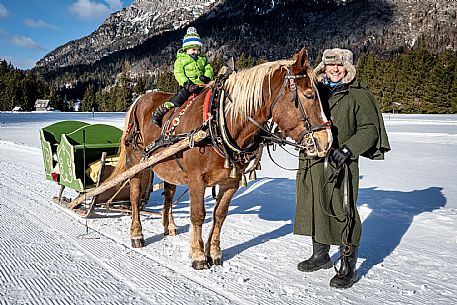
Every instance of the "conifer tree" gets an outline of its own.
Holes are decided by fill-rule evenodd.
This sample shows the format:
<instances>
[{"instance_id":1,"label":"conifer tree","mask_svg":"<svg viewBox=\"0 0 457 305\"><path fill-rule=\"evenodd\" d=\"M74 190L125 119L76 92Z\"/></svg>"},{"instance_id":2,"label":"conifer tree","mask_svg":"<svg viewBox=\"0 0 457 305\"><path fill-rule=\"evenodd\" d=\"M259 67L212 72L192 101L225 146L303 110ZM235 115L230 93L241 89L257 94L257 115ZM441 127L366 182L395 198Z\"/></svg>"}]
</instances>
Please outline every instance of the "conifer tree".
<instances>
[{"instance_id":1,"label":"conifer tree","mask_svg":"<svg viewBox=\"0 0 457 305\"><path fill-rule=\"evenodd\" d=\"M98 110L103 112L107 112L110 111L109 103L108 100L109 96L108 94L104 94L101 88L99 88L96 93L95 96L96 102L98 106Z\"/></svg>"},{"instance_id":2,"label":"conifer tree","mask_svg":"<svg viewBox=\"0 0 457 305\"><path fill-rule=\"evenodd\" d=\"M83 112L89 112L93 110L98 111L96 102L95 97L95 90L93 85L92 84L87 87L87 88L80 106L79 110Z\"/></svg>"},{"instance_id":3,"label":"conifer tree","mask_svg":"<svg viewBox=\"0 0 457 305\"><path fill-rule=\"evenodd\" d=\"M449 113L457 113L457 64L455 56L454 57L454 63L453 79L450 92L450 107Z\"/></svg>"},{"instance_id":4,"label":"conifer tree","mask_svg":"<svg viewBox=\"0 0 457 305\"><path fill-rule=\"evenodd\" d=\"M423 93L430 104L430 108L426 110L429 113L448 113L452 108L451 103L452 99L452 95L451 93L454 75L455 65L455 58L451 51L445 51L437 56L432 69L431 70L429 80L430 78L429 84L427 87L428 90Z\"/></svg>"},{"instance_id":5,"label":"conifer tree","mask_svg":"<svg viewBox=\"0 0 457 305\"><path fill-rule=\"evenodd\" d=\"M247 54L243 52L235 63L235 66L237 70L240 70L252 67L255 65L255 61L251 55L245 55Z\"/></svg>"},{"instance_id":6,"label":"conifer tree","mask_svg":"<svg viewBox=\"0 0 457 305\"><path fill-rule=\"evenodd\" d=\"M62 106L62 102L61 104L59 98L57 91L58 90L54 87L51 88L48 98L49 100L49 106L57 110L65 111L64 110Z\"/></svg>"},{"instance_id":7,"label":"conifer tree","mask_svg":"<svg viewBox=\"0 0 457 305\"><path fill-rule=\"evenodd\" d=\"M224 64L224 59L222 54L216 54L212 60L211 63L212 68L213 66L214 74L216 75Z\"/></svg>"},{"instance_id":8,"label":"conifer tree","mask_svg":"<svg viewBox=\"0 0 457 305\"><path fill-rule=\"evenodd\" d=\"M132 102L132 95L133 91L130 86L130 84L129 69L127 67L123 73L121 73L117 86L116 101L116 102L114 111L121 112L127 111Z\"/></svg>"},{"instance_id":9,"label":"conifer tree","mask_svg":"<svg viewBox=\"0 0 457 305\"><path fill-rule=\"evenodd\" d=\"M134 87L133 92L137 94L138 95L144 94L146 91L146 84L145 77L139 77Z\"/></svg>"},{"instance_id":10,"label":"conifer tree","mask_svg":"<svg viewBox=\"0 0 457 305\"><path fill-rule=\"evenodd\" d=\"M176 92L179 86L173 74L173 72L169 72L167 68L165 67L162 72L158 75L157 80L156 86L158 90L166 92Z\"/></svg>"}]
</instances>

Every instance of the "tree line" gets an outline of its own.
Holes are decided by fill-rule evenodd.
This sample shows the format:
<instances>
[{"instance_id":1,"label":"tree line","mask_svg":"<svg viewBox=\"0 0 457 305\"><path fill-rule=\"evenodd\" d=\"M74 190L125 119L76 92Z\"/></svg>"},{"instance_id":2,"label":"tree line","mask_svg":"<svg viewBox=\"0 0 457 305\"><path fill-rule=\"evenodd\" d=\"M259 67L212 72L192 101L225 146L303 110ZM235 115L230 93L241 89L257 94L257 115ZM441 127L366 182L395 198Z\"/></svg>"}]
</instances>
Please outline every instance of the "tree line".
<instances>
[{"instance_id":1,"label":"tree line","mask_svg":"<svg viewBox=\"0 0 457 305\"><path fill-rule=\"evenodd\" d=\"M49 87L44 81L40 79L38 75L30 72L24 72L15 68L5 60L0 60L0 111L10 111L15 107L20 107L24 110L33 110L36 99L49 96Z\"/></svg>"},{"instance_id":2,"label":"tree line","mask_svg":"<svg viewBox=\"0 0 457 305\"><path fill-rule=\"evenodd\" d=\"M357 64L357 75L361 81L367 83L369 88L377 98L383 112L418 113L457 113L457 59L456 52L448 50L435 55L425 48L421 47L387 58L380 58L372 53L364 54L359 57Z\"/></svg>"},{"instance_id":3,"label":"tree line","mask_svg":"<svg viewBox=\"0 0 457 305\"><path fill-rule=\"evenodd\" d=\"M386 57L382 57L372 53L361 53L356 63L358 79L365 83L377 98L383 112L414 113L457 113L457 52L447 50L436 55L424 47L420 47L401 54ZM46 83L36 74L29 71L22 71L14 68L4 60L0 62L0 110L5 111L11 110L16 106L20 106L25 110L33 110L33 106L37 98L45 98L50 99L51 106L62 111L72 110L73 103L76 98L81 101L79 111L126 111L136 97L150 90L155 89L170 92L176 92L178 85L172 73L172 68L164 66L157 75L150 75L131 77L128 61L123 63L122 73L118 75L113 84L107 84L95 79L90 79L71 88L60 88ZM266 61L266 57L256 58L243 53L236 61L236 66L238 70L251 67ZM215 71L219 70L224 61L222 55L216 55L211 61Z\"/></svg>"}]
</instances>

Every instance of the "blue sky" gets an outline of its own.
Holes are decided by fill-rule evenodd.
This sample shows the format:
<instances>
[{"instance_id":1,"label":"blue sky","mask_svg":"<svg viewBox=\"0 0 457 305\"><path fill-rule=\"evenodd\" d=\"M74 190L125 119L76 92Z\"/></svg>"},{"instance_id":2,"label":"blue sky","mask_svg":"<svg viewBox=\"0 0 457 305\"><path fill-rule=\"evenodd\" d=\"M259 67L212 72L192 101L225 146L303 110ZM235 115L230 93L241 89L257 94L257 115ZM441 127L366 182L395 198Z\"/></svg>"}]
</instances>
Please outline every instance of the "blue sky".
<instances>
[{"instance_id":1,"label":"blue sky","mask_svg":"<svg viewBox=\"0 0 457 305\"><path fill-rule=\"evenodd\" d=\"M22 69L31 69L38 60L57 47L67 42L81 38L88 35L97 29L101 24L111 13L131 4L134 0L0 0L0 59L5 59L16 67Z\"/></svg>"}]
</instances>

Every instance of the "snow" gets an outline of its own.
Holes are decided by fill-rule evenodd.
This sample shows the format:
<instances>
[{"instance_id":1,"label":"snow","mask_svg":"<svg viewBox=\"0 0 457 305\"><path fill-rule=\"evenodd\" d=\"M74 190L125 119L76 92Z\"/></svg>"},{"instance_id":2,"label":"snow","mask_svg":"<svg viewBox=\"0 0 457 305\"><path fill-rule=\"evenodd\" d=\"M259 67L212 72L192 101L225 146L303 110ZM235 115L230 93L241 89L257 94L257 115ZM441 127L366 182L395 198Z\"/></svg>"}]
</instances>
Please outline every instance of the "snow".
<instances>
[{"instance_id":1,"label":"snow","mask_svg":"<svg viewBox=\"0 0 457 305\"><path fill-rule=\"evenodd\" d=\"M189 232L189 208L187 195L173 209L179 232L178 236L163 236L161 221L157 216L142 216L146 247L141 249L131 249L129 237L129 214L97 212L95 217L85 220L51 202L51 198L58 193L58 185L45 179L38 129L60 120L81 120L90 123L107 123L123 128L125 113L23 113L1 112L0 120L0 304L330 304L457 304L456 266L454 256L457 246L457 160L457 115L410 115L388 114L384 116L392 148L384 161L361 160L360 192L358 206L364 224L358 264L360 279L351 289L337 290L329 287L328 282L334 274L333 268L306 274L297 270L296 265L311 254L311 238L291 234L295 201L295 172L279 169L265 155L256 181L251 181L235 195L222 233L223 265L200 271L192 270L188 254ZM297 168L297 158L278 149L273 153L274 160L286 168ZM204 226L205 238L209 231L214 201L208 194L206 199L207 219ZM152 194L148 207L160 212L161 195L157 192ZM331 248L332 259L337 259L337 246ZM180 186L177 192L178 197L187 188ZM65 195L73 197L74 191L66 190Z\"/></svg>"}]
</instances>

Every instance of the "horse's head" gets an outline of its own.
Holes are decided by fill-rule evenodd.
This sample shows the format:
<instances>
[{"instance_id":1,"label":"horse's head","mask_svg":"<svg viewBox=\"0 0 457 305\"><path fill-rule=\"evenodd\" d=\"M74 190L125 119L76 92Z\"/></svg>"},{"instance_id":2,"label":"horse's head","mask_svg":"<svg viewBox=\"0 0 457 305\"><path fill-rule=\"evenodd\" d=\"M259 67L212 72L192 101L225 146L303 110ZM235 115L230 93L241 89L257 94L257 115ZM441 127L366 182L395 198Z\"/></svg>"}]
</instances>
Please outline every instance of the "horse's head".
<instances>
[{"instance_id":1,"label":"horse's head","mask_svg":"<svg viewBox=\"0 0 457 305\"><path fill-rule=\"evenodd\" d=\"M316 80L312 71L308 66L308 61L306 51L304 47L300 52L296 54L290 66L277 71L270 82L283 83L278 89L276 95L272 95L272 100L270 108L273 121L277 123L284 136L292 138L308 155L324 157L332 142L332 136L330 128L330 124L325 115L320 101L315 82Z\"/></svg>"}]
</instances>

